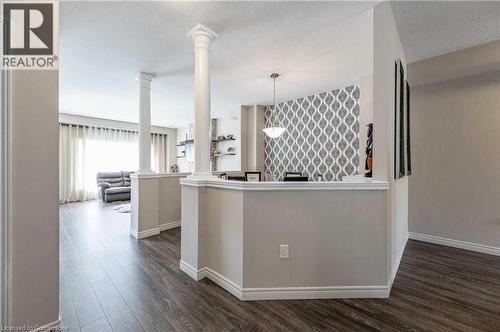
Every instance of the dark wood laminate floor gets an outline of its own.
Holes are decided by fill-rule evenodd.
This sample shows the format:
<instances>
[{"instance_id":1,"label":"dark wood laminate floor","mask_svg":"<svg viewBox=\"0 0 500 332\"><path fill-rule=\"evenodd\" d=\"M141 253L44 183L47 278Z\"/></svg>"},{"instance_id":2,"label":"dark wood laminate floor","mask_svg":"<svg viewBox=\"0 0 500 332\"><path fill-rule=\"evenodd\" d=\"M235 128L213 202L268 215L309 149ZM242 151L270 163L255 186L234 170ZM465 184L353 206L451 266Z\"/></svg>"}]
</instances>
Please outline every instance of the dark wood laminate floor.
<instances>
[{"instance_id":1,"label":"dark wood laminate floor","mask_svg":"<svg viewBox=\"0 0 500 332\"><path fill-rule=\"evenodd\" d=\"M257 331L302 331L319 330L358 331L373 330L392 331L417 330L438 331L500 331L500 258L421 242L409 241L389 299L306 300L241 302L209 280L196 282L179 270L180 248L180 228L163 232L157 236L138 241L129 236L129 215L119 213L99 201L61 205L60 252L60 304L62 325L70 331L209 331L234 330Z\"/></svg>"}]
</instances>

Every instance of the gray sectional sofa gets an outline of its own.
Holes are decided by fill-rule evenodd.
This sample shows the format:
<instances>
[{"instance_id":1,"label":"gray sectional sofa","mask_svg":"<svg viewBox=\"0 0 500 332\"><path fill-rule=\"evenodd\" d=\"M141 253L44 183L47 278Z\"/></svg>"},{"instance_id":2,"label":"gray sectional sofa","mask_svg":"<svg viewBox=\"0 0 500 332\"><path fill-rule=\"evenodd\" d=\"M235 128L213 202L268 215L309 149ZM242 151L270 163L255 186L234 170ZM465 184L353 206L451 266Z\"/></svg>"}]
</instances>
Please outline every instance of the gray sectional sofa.
<instances>
[{"instance_id":1,"label":"gray sectional sofa","mask_svg":"<svg viewBox=\"0 0 500 332\"><path fill-rule=\"evenodd\" d=\"M131 194L131 184L130 175L135 172L124 171L119 172L99 172L96 177L97 185L99 189L99 195L101 199L105 202L109 202L130 200Z\"/></svg>"}]
</instances>

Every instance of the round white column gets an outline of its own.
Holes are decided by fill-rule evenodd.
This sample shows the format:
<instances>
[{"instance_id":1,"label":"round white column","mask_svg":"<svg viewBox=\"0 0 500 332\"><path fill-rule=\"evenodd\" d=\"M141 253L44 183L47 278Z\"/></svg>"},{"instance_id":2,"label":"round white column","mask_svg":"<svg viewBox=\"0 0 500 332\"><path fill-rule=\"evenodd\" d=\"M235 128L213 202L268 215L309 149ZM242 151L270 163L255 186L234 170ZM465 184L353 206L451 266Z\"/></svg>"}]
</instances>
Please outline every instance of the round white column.
<instances>
[{"instance_id":1,"label":"round white column","mask_svg":"<svg viewBox=\"0 0 500 332\"><path fill-rule=\"evenodd\" d=\"M153 173L151 169L151 83L155 75L140 72L137 78L139 82L140 89L139 100L139 167L138 174L148 174Z\"/></svg>"},{"instance_id":2,"label":"round white column","mask_svg":"<svg viewBox=\"0 0 500 332\"><path fill-rule=\"evenodd\" d=\"M210 169L210 109L211 105L210 86L210 46L212 42L218 35L214 32L199 23L187 34L193 39L194 45L195 57L194 80L194 104L195 108L194 121L194 147L195 151L194 166L194 170L191 177L200 178L205 178L212 177Z\"/></svg>"}]
</instances>

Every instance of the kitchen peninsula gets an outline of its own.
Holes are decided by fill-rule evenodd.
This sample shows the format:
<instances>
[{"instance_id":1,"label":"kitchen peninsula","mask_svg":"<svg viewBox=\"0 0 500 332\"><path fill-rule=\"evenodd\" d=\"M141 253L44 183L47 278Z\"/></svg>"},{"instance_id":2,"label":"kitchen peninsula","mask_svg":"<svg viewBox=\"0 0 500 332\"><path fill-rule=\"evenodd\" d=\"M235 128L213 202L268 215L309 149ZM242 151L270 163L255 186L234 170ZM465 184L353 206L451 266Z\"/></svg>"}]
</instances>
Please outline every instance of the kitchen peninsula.
<instances>
[{"instance_id":1,"label":"kitchen peninsula","mask_svg":"<svg viewBox=\"0 0 500 332\"><path fill-rule=\"evenodd\" d=\"M388 183L380 181L336 182L244 182L215 179L193 179L188 177L180 179L182 194L182 210L181 269L196 280L207 277L241 300L368 297L389 297L389 224L387 215Z\"/></svg>"}]
</instances>

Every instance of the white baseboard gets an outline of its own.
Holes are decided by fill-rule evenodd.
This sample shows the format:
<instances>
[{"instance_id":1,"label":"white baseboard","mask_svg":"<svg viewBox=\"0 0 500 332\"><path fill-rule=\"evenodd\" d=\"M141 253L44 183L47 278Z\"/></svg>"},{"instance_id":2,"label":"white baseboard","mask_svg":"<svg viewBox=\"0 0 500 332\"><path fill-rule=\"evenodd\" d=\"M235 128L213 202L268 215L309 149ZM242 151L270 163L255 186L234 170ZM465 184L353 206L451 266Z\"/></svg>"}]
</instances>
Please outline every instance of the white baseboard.
<instances>
[{"instance_id":1,"label":"white baseboard","mask_svg":"<svg viewBox=\"0 0 500 332\"><path fill-rule=\"evenodd\" d=\"M162 231L168 230L174 228L179 227L181 226L181 222L182 221L178 220L176 221L164 223L160 225L157 227L147 230L139 232L136 231L131 229L130 231L130 235L137 239L141 239L152 236L157 235Z\"/></svg>"},{"instance_id":2,"label":"white baseboard","mask_svg":"<svg viewBox=\"0 0 500 332\"><path fill-rule=\"evenodd\" d=\"M435 236L418 233L410 232L409 237L410 239L419 241L426 242L448 246L456 248L468 250L497 256L500 256L500 248L498 247L489 246L480 244L463 241L451 239Z\"/></svg>"},{"instance_id":3,"label":"white baseboard","mask_svg":"<svg viewBox=\"0 0 500 332\"><path fill-rule=\"evenodd\" d=\"M389 298L390 288L385 285L383 286L342 286L320 287L295 287L273 288L244 288L243 291L241 300L283 300L306 299L329 299L352 298Z\"/></svg>"},{"instance_id":4,"label":"white baseboard","mask_svg":"<svg viewBox=\"0 0 500 332\"><path fill-rule=\"evenodd\" d=\"M397 254L396 262L395 263L391 270L391 272L389 280L389 288L392 288L393 283L397 274L405 249L407 243L409 238L409 234L408 233L399 246L399 251Z\"/></svg>"},{"instance_id":5,"label":"white baseboard","mask_svg":"<svg viewBox=\"0 0 500 332\"><path fill-rule=\"evenodd\" d=\"M200 279L206 277L239 299L244 300L242 295L244 291L241 287L229 279L214 271L206 267L200 271L201 275L200 274Z\"/></svg>"},{"instance_id":6,"label":"white baseboard","mask_svg":"<svg viewBox=\"0 0 500 332\"><path fill-rule=\"evenodd\" d=\"M385 285L381 286L342 286L320 287L294 287L272 288L243 288L226 277L207 267L198 270L181 260L180 263L180 269L194 279L198 281L204 278L208 278L215 283L239 299L244 301L259 300L311 299L359 298L388 298L390 293L390 287Z\"/></svg>"},{"instance_id":7,"label":"white baseboard","mask_svg":"<svg viewBox=\"0 0 500 332\"><path fill-rule=\"evenodd\" d=\"M182 260L180 260L180 270L184 272L193 279L197 281L201 280L202 278L198 270L193 267L189 264L185 262Z\"/></svg>"},{"instance_id":8,"label":"white baseboard","mask_svg":"<svg viewBox=\"0 0 500 332\"><path fill-rule=\"evenodd\" d=\"M141 239L159 234L160 232L158 227L139 232L136 231L131 229L130 231L130 235L137 239Z\"/></svg>"},{"instance_id":9,"label":"white baseboard","mask_svg":"<svg viewBox=\"0 0 500 332\"><path fill-rule=\"evenodd\" d=\"M42 332L55 330L58 331L60 327L60 319L57 320L52 322L38 327L31 331L34 332Z\"/></svg>"},{"instance_id":10,"label":"white baseboard","mask_svg":"<svg viewBox=\"0 0 500 332\"><path fill-rule=\"evenodd\" d=\"M159 225L159 230L160 232L163 231L175 228L181 226L181 220L176 220L176 221L164 223Z\"/></svg>"},{"instance_id":11,"label":"white baseboard","mask_svg":"<svg viewBox=\"0 0 500 332\"><path fill-rule=\"evenodd\" d=\"M137 231L131 228L129 232L130 236L134 237L135 239L139 239L139 235Z\"/></svg>"}]
</instances>

